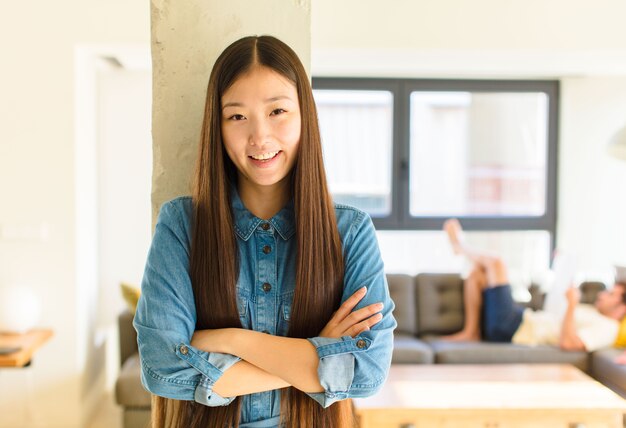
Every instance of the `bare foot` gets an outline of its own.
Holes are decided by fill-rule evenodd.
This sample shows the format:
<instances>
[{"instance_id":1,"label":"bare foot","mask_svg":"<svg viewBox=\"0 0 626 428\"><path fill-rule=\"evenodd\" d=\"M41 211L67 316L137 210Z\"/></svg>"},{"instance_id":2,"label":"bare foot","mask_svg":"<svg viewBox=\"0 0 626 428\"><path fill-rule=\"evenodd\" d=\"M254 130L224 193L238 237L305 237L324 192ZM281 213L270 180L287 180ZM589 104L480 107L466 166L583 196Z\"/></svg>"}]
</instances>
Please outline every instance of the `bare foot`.
<instances>
[{"instance_id":1,"label":"bare foot","mask_svg":"<svg viewBox=\"0 0 626 428\"><path fill-rule=\"evenodd\" d=\"M441 336L440 339L446 341L469 341L476 342L480 341L480 335L477 333L473 333L469 331L462 330L450 335Z\"/></svg>"},{"instance_id":2,"label":"bare foot","mask_svg":"<svg viewBox=\"0 0 626 428\"><path fill-rule=\"evenodd\" d=\"M443 227L444 230L447 234L454 253L457 254L463 254L462 235L463 230L460 223L457 219L453 218L445 221Z\"/></svg>"}]
</instances>

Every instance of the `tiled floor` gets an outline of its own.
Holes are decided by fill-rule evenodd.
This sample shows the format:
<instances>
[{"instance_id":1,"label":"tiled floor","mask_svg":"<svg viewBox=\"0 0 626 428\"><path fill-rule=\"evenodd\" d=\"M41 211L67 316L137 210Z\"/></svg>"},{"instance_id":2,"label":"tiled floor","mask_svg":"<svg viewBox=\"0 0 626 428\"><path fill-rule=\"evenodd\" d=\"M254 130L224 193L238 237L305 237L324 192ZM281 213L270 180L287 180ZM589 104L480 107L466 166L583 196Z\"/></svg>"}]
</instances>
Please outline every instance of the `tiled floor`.
<instances>
[{"instance_id":1,"label":"tiled floor","mask_svg":"<svg viewBox=\"0 0 626 428\"><path fill-rule=\"evenodd\" d=\"M96 412L94 418L87 428L122 428L122 412L120 407L115 403L113 398L111 395L107 395L102 401L100 406Z\"/></svg>"}]
</instances>

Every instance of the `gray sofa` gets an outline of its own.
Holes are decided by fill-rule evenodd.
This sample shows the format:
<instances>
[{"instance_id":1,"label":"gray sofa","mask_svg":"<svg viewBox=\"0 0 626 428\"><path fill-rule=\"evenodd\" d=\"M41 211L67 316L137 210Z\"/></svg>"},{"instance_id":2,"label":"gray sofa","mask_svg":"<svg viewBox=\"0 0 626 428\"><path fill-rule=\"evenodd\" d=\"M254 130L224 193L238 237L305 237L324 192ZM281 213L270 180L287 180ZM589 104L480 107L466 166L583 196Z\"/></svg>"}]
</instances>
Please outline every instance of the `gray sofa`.
<instances>
[{"instance_id":1,"label":"gray sofa","mask_svg":"<svg viewBox=\"0 0 626 428\"><path fill-rule=\"evenodd\" d=\"M421 273L415 276L396 274L387 275L391 296L396 304L395 316L398 322L398 326L395 332L394 350L392 363L397 364L433 363L447 364L565 363L574 365L606 385L622 396L626 398L626 366L616 364L612 360L623 350L610 348L591 353L574 351L562 351L558 347L546 345L528 346L504 343L466 342L451 342L439 340L439 336L460 330L463 325L463 313L462 280L459 275L451 274ZM604 284L596 282L581 283L581 302L592 303L599 291L605 288ZM525 304L534 310L540 309L544 299L537 287L531 287L532 300Z\"/></svg>"},{"instance_id":2,"label":"gray sofa","mask_svg":"<svg viewBox=\"0 0 626 428\"><path fill-rule=\"evenodd\" d=\"M394 340L393 364L532 363L566 363L574 365L608 386L622 396L626 398L626 367L615 364L612 359L622 351L617 349L604 349L592 353L563 351L553 346L538 346L534 347L509 344L454 342L440 341L438 337L461 329L463 324L462 281L459 275L422 273L415 276L396 274L387 275L391 296L396 305L394 315L398 322ZM149 393L144 390L140 381L140 364L137 352L136 334L132 326L132 315L126 311L119 316L121 371L116 384L116 397L118 404L124 408L124 428L144 428L149 424L151 399ZM598 291L604 288L602 283L589 282L581 285L583 302L593 302ZM532 300L525 305L537 310L542 306L543 298L537 287L531 287Z\"/></svg>"},{"instance_id":3,"label":"gray sofa","mask_svg":"<svg viewBox=\"0 0 626 428\"><path fill-rule=\"evenodd\" d=\"M118 317L119 334L120 344L120 355L121 369L115 385L115 394L117 403L123 408L123 428L145 428L149 426L150 420L151 396L143 387L141 383L141 366L138 353L137 337L136 332L132 324L133 316L129 311L124 311Z\"/></svg>"}]
</instances>

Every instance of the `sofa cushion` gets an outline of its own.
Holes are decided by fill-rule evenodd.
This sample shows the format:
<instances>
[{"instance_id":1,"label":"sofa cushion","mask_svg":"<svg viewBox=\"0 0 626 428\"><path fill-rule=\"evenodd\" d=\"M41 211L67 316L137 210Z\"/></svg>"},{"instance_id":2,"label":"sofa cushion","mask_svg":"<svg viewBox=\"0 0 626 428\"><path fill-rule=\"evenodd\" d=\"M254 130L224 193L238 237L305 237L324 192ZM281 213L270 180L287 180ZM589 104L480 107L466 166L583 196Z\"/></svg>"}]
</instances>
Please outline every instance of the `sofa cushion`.
<instances>
[{"instance_id":1,"label":"sofa cushion","mask_svg":"<svg viewBox=\"0 0 626 428\"><path fill-rule=\"evenodd\" d=\"M563 351L556 347L547 345L529 346L506 343L471 342L456 342L430 339L428 343L434 349L436 363L449 364L495 364L518 363L548 363L571 364L584 371L589 371L589 358L587 352L577 351Z\"/></svg>"},{"instance_id":2,"label":"sofa cushion","mask_svg":"<svg viewBox=\"0 0 626 428\"><path fill-rule=\"evenodd\" d=\"M434 355L430 346L423 341L407 334L402 334L394 333L394 347L392 357L392 364L429 364L434 362Z\"/></svg>"},{"instance_id":3,"label":"sofa cushion","mask_svg":"<svg viewBox=\"0 0 626 428\"><path fill-rule=\"evenodd\" d=\"M415 298L414 281L412 276L401 274L386 274L390 295L395 305L393 314L397 322L397 327L395 331L399 333L405 333L411 335L417 334L415 306L414 304Z\"/></svg>"},{"instance_id":4,"label":"sofa cushion","mask_svg":"<svg viewBox=\"0 0 626 428\"><path fill-rule=\"evenodd\" d=\"M127 407L135 407L139 408L146 407L150 407L151 403L151 397L150 393L146 391L141 383L140 362L138 354L132 354L124 363L116 382L115 388L116 400L118 404Z\"/></svg>"},{"instance_id":5,"label":"sofa cushion","mask_svg":"<svg viewBox=\"0 0 626 428\"><path fill-rule=\"evenodd\" d=\"M464 321L463 290L463 282L459 274L425 273L420 273L415 278L415 305L417 309L417 325L419 335L432 334L445 334L452 333L461 329Z\"/></svg>"},{"instance_id":6,"label":"sofa cushion","mask_svg":"<svg viewBox=\"0 0 626 428\"><path fill-rule=\"evenodd\" d=\"M613 359L625 351L623 349L609 348L605 348L592 353L591 358L591 375L599 381L615 391L619 394L626 398L626 366L615 363Z\"/></svg>"}]
</instances>

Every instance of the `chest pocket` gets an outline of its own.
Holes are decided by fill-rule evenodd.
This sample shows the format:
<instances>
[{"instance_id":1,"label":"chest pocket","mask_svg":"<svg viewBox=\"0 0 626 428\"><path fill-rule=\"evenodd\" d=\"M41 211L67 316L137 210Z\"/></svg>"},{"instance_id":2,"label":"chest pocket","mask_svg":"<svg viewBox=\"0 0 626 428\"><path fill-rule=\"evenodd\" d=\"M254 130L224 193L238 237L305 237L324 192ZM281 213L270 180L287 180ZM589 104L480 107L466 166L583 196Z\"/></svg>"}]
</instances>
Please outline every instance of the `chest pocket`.
<instances>
[{"instance_id":1,"label":"chest pocket","mask_svg":"<svg viewBox=\"0 0 626 428\"><path fill-rule=\"evenodd\" d=\"M250 329L250 321L251 317L250 316L249 299L245 296L238 294L237 299L237 303L239 315L240 320L243 328Z\"/></svg>"},{"instance_id":2,"label":"chest pocket","mask_svg":"<svg viewBox=\"0 0 626 428\"><path fill-rule=\"evenodd\" d=\"M281 295L280 300L277 333L280 336L286 336L289 328L291 316L292 307L293 299L293 291Z\"/></svg>"}]
</instances>

